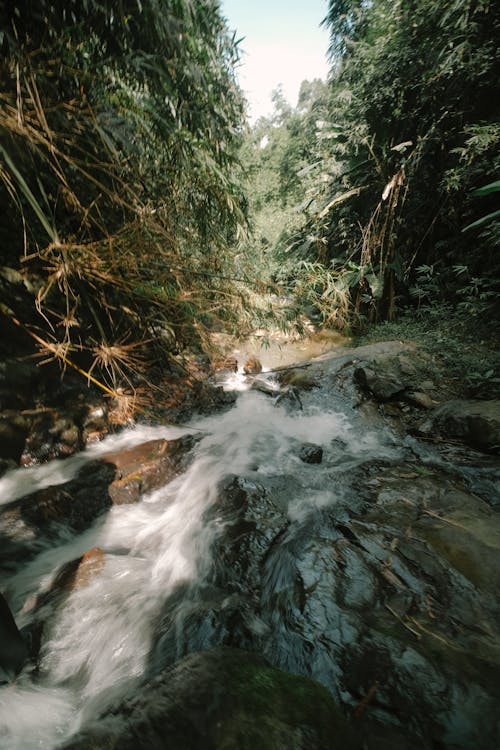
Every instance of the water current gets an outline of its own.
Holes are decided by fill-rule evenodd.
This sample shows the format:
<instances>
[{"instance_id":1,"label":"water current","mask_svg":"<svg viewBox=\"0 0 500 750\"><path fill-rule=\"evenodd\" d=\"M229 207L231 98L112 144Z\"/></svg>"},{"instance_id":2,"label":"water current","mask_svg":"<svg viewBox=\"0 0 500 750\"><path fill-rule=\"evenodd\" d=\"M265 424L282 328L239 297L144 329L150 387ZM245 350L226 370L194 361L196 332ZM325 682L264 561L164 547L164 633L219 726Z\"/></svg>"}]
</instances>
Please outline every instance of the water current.
<instances>
[{"instance_id":1,"label":"water current","mask_svg":"<svg viewBox=\"0 0 500 750\"><path fill-rule=\"evenodd\" d=\"M220 415L196 419L187 428L138 426L108 438L69 459L9 472L0 481L0 503L5 503L40 488L68 481L89 461L109 451L116 451L156 438L174 439L185 433L201 435L194 448L194 458L186 472L135 504L114 506L83 533L47 547L20 569L0 580L0 588L6 592L19 627L29 624L34 614L27 603L49 587L61 566L97 546L105 552L105 567L84 586L72 589L44 638L39 672L34 676L27 667L12 685L0 686L0 746L5 750L53 749L138 681L145 672L153 644L154 626L170 594L182 585L187 597L196 595L196 586L211 574L214 542L224 522L214 513L222 480L229 475L286 475L294 479L297 490L289 495L288 515L291 522L312 510L334 504L341 489L325 475L326 469L305 464L297 457L297 445L309 442L327 445L340 440L345 447L345 470L370 458L395 458L400 450L388 432L356 428L352 410L339 402L309 400L301 411L248 388L238 373L224 387L240 391L234 406ZM181 608L177 610L178 628L182 628Z\"/></svg>"}]
</instances>

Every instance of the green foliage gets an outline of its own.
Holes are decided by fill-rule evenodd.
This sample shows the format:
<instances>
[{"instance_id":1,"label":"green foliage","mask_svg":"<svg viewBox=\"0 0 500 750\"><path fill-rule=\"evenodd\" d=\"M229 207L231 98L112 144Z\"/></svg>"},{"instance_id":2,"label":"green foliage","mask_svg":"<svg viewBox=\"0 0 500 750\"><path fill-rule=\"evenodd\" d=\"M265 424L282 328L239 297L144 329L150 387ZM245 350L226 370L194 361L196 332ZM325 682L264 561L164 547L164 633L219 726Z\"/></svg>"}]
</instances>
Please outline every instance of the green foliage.
<instances>
[{"instance_id":1,"label":"green foliage","mask_svg":"<svg viewBox=\"0 0 500 750\"><path fill-rule=\"evenodd\" d=\"M306 196L304 220L288 242L292 255L315 264L318 284L334 258L337 275L344 271L351 298L351 313L353 321L391 319L400 306L425 306L446 299L471 316L499 314L495 302L500 276L500 238L497 181L500 165L500 104L496 93L500 71L496 45L500 32L500 5L489 0L442 2L435 0L396 1L330 0L326 22L331 32L332 69L329 96L321 127L310 133L310 171L295 172L294 194ZM468 267L468 292L453 267L461 265ZM351 263L359 268L358 283L351 285Z\"/></svg>"},{"instance_id":2,"label":"green foliage","mask_svg":"<svg viewBox=\"0 0 500 750\"><path fill-rule=\"evenodd\" d=\"M1 0L0 5L0 102L0 198L5 206L0 233L2 265L16 266L21 255L24 271L36 279L39 322L52 345L63 344L69 352L85 352L96 364L96 353L132 339L137 342L169 339L171 351L204 335L203 318L210 324L220 318L236 318L242 292L230 281L236 270L231 250L246 227L245 206L237 158L244 104L233 74L239 51L215 0L195 4L188 0L154 0L119 2L111 0L39 0L35 3Z\"/></svg>"}]
</instances>

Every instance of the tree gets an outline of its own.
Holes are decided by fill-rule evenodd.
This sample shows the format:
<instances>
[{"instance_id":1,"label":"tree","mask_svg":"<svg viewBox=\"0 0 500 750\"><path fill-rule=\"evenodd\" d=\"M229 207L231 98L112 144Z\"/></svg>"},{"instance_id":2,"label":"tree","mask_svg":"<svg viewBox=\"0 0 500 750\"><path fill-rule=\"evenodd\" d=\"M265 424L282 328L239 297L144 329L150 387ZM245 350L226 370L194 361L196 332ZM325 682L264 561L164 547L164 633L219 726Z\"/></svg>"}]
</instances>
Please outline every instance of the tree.
<instances>
[{"instance_id":1,"label":"tree","mask_svg":"<svg viewBox=\"0 0 500 750\"><path fill-rule=\"evenodd\" d=\"M229 315L239 293L226 282L232 273L230 248L245 222L243 196L238 175L237 152L244 103L233 73L239 53L215 0L195 4L187 0L113 0L39 0L35 3L1 1L0 6L0 43L3 54L0 66L0 177L4 186L0 199L11 207L2 220L3 263L14 266L23 255L23 266L37 277L37 306L48 350L64 357L84 353L88 367L102 366L113 378L139 366L129 352L149 348L140 343L169 335L173 350L203 333L202 321L218 315Z\"/></svg>"},{"instance_id":2,"label":"tree","mask_svg":"<svg viewBox=\"0 0 500 750\"><path fill-rule=\"evenodd\" d=\"M477 225L475 240L461 230L495 208L496 193L488 193L481 206L473 191L499 177L499 103L495 93L500 71L495 49L500 27L500 7L490 0L461 1L445 4L432 0L397 1L331 0L326 21L331 31L332 66L329 123L320 133L321 176L316 185L315 199L310 202L309 217L294 243L299 255L307 245L309 262L319 261L325 270L349 281L354 311L375 318L393 317L397 305L411 302L420 267L435 268L435 293L457 301L464 277L454 269L467 267L470 277L483 276L486 267L490 275L484 282L484 312L491 310L492 293L500 275L497 250L500 239L497 222Z\"/></svg>"}]
</instances>

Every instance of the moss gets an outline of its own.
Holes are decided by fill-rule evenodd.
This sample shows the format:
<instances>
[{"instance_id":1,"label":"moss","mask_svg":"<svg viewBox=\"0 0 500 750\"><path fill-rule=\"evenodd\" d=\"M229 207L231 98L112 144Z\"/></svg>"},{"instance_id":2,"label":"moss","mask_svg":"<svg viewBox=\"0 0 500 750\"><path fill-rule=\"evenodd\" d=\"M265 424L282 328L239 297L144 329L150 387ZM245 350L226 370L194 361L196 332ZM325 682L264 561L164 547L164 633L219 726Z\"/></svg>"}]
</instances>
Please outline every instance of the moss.
<instances>
[{"instance_id":1,"label":"moss","mask_svg":"<svg viewBox=\"0 0 500 750\"><path fill-rule=\"evenodd\" d=\"M305 677L286 673L267 665L245 664L231 671L229 690L231 707L221 729L220 741L217 745L218 750L228 750L233 747L242 750L258 747L262 750L275 750L280 747L287 748L308 746L307 737L318 750L341 746L346 750L359 746L346 719L341 713L331 695L324 687Z\"/></svg>"}]
</instances>

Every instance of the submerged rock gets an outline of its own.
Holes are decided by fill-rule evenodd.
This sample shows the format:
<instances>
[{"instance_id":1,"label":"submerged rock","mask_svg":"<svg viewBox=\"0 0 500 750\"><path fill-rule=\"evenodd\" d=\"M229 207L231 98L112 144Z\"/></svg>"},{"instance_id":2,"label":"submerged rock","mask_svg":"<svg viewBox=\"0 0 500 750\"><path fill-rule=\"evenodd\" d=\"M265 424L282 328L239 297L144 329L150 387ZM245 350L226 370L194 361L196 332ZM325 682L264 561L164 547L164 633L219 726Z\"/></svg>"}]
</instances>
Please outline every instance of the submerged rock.
<instances>
[{"instance_id":1,"label":"submerged rock","mask_svg":"<svg viewBox=\"0 0 500 750\"><path fill-rule=\"evenodd\" d=\"M361 743L336 705L328 691L308 678L284 673L270 666L260 656L231 648L220 647L210 651L193 654L166 670L135 696L128 699L105 714L98 723L89 727L64 746L64 750L106 750L111 747L118 747L122 750L150 750L156 748L183 750L314 750L361 750Z\"/></svg>"}]
</instances>

